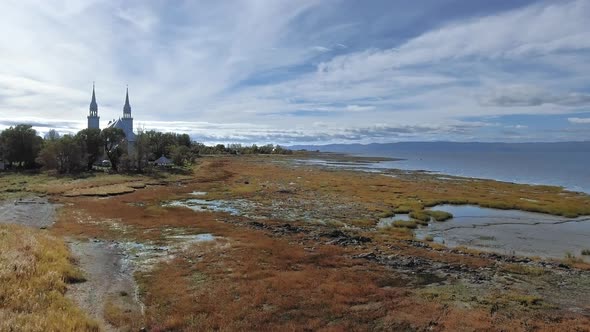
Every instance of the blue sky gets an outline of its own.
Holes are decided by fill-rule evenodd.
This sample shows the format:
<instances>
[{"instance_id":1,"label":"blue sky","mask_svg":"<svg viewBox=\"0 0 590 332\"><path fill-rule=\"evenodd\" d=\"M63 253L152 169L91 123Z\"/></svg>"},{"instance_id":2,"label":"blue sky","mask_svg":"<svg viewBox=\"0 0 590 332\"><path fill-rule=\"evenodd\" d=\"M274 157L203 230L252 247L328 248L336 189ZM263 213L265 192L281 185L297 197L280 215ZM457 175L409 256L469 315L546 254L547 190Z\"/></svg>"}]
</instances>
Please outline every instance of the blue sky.
<instances>
[{"instance_id":1,"label":"blue sky","mask_svg":"<svg viewBox=\"0 0 590 332\"><path fill-rule=\"evenodd\" d=\"M450 0L399 1L306 0L294 1L103 1L81 0L41 1L5 0L0 7L0 128L27 121L43 132L53 127L63 133L76 131L85 127L92 84L95 80L101 127L122 113L125 87L128 83L136 127L188 133L195 139L209 143L354 143L445 140L458 141L549 141L590 140L590 1Z\"/></svg>"}]
</instances>

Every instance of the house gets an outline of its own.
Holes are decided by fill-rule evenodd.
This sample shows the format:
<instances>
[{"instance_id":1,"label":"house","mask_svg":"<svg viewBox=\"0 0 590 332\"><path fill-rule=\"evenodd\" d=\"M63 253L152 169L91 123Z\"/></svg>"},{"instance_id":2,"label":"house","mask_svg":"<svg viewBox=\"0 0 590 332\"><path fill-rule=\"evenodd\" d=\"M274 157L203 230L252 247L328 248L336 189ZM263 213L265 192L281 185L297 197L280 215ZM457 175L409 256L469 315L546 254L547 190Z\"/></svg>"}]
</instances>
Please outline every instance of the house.
<instances>
[{"instance_id":1,"label":"house","mask_svg":"<svg viewBox=\"0 0 590 332\"><path fill-rule=\"evenodd\" d=\"M173 164L174 163L163 155L161 157L154 161L154 165L156 166L167 167L171 167Z\"/></svg>"}]
</instances>

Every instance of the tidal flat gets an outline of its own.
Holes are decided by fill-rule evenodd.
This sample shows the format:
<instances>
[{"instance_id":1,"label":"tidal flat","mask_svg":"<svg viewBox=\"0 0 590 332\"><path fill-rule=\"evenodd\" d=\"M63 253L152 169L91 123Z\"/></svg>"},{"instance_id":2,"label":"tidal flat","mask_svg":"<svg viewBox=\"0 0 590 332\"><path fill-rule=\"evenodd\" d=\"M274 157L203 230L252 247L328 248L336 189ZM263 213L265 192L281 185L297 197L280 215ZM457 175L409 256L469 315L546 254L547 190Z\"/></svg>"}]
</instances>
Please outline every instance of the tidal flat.
<instances>
[{"instance_id":1,"label":"tidal flat","mask_svg":"<svg viewBox=\"0 0 590 332\"><path fill-rule=\"evenodd\" d=\"M57 208L47 229L38 231L68 242L74 258L87 253L80 249L94 246L117 249L101 251L105 262L121 262L111 274L93 265L91 255L74 262L90 282L95 282L95 271L129 280L130 289L114 290L105 296L86 292L82 298L101 299L87 315L104 330L313 330L583 330L590 326L590 265L573 253L561 259L521 256L506 252L494 253L421 240L415 235L422 229L451 225L462 217L456 210L448 221L435 221L430 209L447 210L440 204L466 204L497 209L534 212L561 218L582 218L590 213L590 196L547 186L534 186L416 172L389 170L373 173L299 163L304 158L318 159L318 154L297 153L291 156L214 156L200 158L194 167L178 172L163 172L152 175L123 175L93 174L76 178L10 174L0 176L0 188L8 200L41 195ZM415 229L379 224L382 220L429 215ZM75 293L84 283L63 291L81 308L86 308ZM331 157L334 163L346 162L346 156ZM27 215L21 208L12 223L19 223L18 216Z\"/></svg>"}]
</instances>

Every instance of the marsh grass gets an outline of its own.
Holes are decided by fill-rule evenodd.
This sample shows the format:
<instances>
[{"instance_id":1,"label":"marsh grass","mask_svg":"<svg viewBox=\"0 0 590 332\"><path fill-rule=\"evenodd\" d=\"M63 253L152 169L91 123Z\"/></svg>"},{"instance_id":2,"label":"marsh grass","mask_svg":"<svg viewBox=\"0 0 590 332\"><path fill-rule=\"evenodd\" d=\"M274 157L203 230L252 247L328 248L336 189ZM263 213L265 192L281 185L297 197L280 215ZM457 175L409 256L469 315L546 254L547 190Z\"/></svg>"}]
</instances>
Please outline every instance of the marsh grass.
<instances>
[{"instance_id":1,"label":"marsh grass","mask_svg":"<svg viewBox=\"0 0 590 332\"><path fill-rule=\"evenodd\" d=\"M80 271L73 266L67 247L62 241L43 232L15 225L0 225L0 300L0 331L100 331L97 323L91 320L65 296L67 282L79 282L85 279Z\"/></svg>"},{"instance_id":2,"label":"marsh grass","mask_svg":"<svg viewBox=\"0 0 590 332\"><path fill-rule=\"evenodd\" d=\"M425 222L429 222L431 219L431 217L428 212L424 211L425 210L422 210L418 211L413 211L409 213L409 217L417 220Z\"/></svg>"},{"instance_id":3,"label":"marsh grass","mask_svg":"<svg viewBox=\"0 0 590 332\"><path fill-rule=\"evenodd\" d=\"M582 259L569 251L565 253L564 261L568 264L572 264L583 263L583 259Z\"/></svg>"},{"instance_id":4,"label":"marsh grass","mask_svg":"<svg viewBox=\"0 0 590 332\"><path fill-rule=\"evenodd\" d=\"M430 215L434 220L441 222L451 219L453 216L451 213L444 211L431 210L425 212Z\"/></svg>"},{"instance_id":5,"label":"marsh grass","mask_svg":"<svg viewBox=\"0 0 590 332\"><path fill-rule=\"evenodd\" d=\"M419 224L415 221L398 220L394 220L392 223L392 226L400 228L416 229L418 225Z\"/></svg>"},{"instance_id":6,"label":"marsh grass","mask_svg":"<svg viewBox=\"0 0 590 332\"><path fill-rule=\"evenodd\" d=\"M138 331L143 327L144 323L143 318L140 313L125 306L120 304L116 299L108 298L105 302L103 309L104 318L108 323L122 331ZM129 294L120 294L121 297L127 297Z\"/></svg>"},{"instance_id":7,"label":"marsh grass","mask_svg":"<svg viewBox=\"0 0 590 332\"><path fill-rule=\"evenodd\" d=\"M546 273L546 270L542 268L538 267L521 264L507 264L503 266L502 266L501 270L504 271L516 274L528 276L540 276Z\"/></svg>"}]
</instances>

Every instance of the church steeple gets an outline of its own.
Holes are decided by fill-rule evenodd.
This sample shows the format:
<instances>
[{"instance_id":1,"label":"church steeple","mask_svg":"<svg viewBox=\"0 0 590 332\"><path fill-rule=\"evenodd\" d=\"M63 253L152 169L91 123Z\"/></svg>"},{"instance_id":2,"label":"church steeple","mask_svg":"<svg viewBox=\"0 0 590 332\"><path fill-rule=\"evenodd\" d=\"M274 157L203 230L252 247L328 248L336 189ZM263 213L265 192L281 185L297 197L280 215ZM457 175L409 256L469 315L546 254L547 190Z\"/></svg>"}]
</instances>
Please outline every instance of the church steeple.
<instances>
[{"instance_id":1,"label":"church steeple","mask_svg":"<svg viewBox=\"0 0 590 332\"><path fill-rule=\"evenodd\" d=\"M98 115L98 106L96 101L95 92L95 88L94 83L93 81L93 86L91 102L89 107L88 124L88 128L94 128L99 129L99 123L100 119Z\"/></svg>"},{"instance_id":2,"label":"church steeple","mask_svg":"<svg viewBox=\"0 0 590 332\"><path fill-rule=\"evenodd\" d=\"M89 116L98 116L98 108L95 95L95 86L93 81L93 86L91 102L89 108L89 112L90 110Z\"/></svg>"},{"instance_id":3,"label":"church steeple","mask_svg":"<svg viewBox=\"0 0 590 332\"><path fill-rule=\"evenodd\" d=\"M131 107L129 102L128 85L126 91L126 95L125 104L123 109L124 115L123 113L123 118L131 118Z\"/></svg>"}]
</instances>

